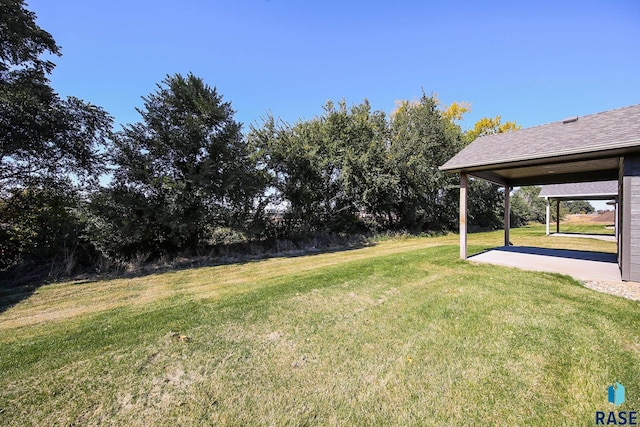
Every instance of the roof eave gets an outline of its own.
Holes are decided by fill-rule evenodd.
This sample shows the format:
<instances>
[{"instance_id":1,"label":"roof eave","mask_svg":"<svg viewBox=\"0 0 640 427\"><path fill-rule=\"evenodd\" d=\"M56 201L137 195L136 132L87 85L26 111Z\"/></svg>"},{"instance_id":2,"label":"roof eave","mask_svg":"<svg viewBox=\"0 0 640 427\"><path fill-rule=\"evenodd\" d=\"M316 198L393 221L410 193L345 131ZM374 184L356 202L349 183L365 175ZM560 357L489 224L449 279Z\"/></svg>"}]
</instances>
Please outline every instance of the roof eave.
<instances>
[{"instance_id":1,"label":"roof eave","mask_svg":"<svg viewBox=\"0 0 640 427\"><path fill-rule=\"evenodd\" d=\"M448 162L439 167L440 170L451 173L470 173L478 171L486 171L508 169L529 166L546 165L555 163L559 163L617 157L627 154L640 151L640 147L636 146L622 147L610 149L584 152L544 157L539 157L531 159L524 159L488 164L472 164L452 166L447 166Z\"/></svg>"},{"instance_id":2,"label":"roof eave","mask_svg":"<svg viewBox=\"0 0 640 427\"><path fill-rule=\"evenodd\" d=\"M537 196L541 198L557 199L578 200L578 199L583 200L606 200L618 198L618 194L612 194L608 193L604 194L600 193L598 194L572 194L542 195Z\"/></svg>"}]
</instances>

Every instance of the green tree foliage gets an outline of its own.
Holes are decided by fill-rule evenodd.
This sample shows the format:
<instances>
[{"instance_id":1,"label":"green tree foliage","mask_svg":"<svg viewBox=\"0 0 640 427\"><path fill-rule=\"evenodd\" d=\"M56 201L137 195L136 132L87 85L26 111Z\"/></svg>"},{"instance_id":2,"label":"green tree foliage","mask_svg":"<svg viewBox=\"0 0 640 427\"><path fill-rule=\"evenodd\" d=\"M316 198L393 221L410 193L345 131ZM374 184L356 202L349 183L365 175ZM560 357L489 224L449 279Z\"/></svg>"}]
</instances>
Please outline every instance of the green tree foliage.
<instances>
[{"instance_id":1,"label":"green tree foliage","mask_svg":"<svg viewBox=\"0 0 640 427\"><path fill-rule=\"evenodd\" d=\"M527 222L533 222L544 223L546 220L546 202L544 198L539 197L541 187L535 186L527 186L523 187L519 187L514 193L513 199L517 204L519 199L522 201L527 210L526 219Z\"/></svg>"},{"instance_id":2,"label":"green tree foliage","mask_svg":"<svg viewBox=\"0 0 640 427\"><path fill-rule=\"evenodd\" d=\"M348 115L342 103L340 107L340 114L344 121L348 123L348 137L343 140L345 159L343 170L343 181L346 197L353 201L353 213L365 213L368 227L377 228L388 227L392 225L395 206L395 199L398 193L399 179L389 158L388 142L390 133L384 113L379 111L372 112L369 104L366 100L363 104L353 107Z\"/></svg>"},{"instance_id":3,"label":"green tree foliage","mask_svg":"<svg viewBox=\"0 0 640 427\"><path fill-rule=\"evenodd\" d=\"M54 68L53 62L43 59L42 55L59 56L60 50L52 36L37 25L35 15L26 9L23 0L7 0L0 3L0 248L2 255L0 270L27 262L43 263L46 258L55 260L56 255L78 246L74 240L81 226L77 216L72 213L80 201L77 185L96 183L100 172L104 170L104 159L101 152L111 128L111 119L102 109L73 97L62 100L49 84L48 75Z\"/></svg>"},{"instance_id":4,"label":"green tree foliage","mask_svg":"<svg viewBox=\"0 0 640 427\"><path fill-rule=\"evenodd\" d=\"M224 102L217 91L192 74L185 76L177 74L166 77L155 92L144 98L144 108L139 110L143 121L128 126L113 137L113 161L116 167L112 187L95 198L92 207L97 216L92 221L92 233L98 237L97 244L104 253L128 255L141 251L156 253L197 248L207 240L210 230L218 226L239 227L252 211L255 196L263 187L242 137L240 124L233 119L234 112L229 102Z\"/></svg>"},{"instance_id":5,"label":"green tree foliage","mask_svg":"<svg viewBox=\"0 0 640 427\"><path fill-rule=\"evenodd\" d=\"M579 201L569 201L565 202L566 211L570 214L589 214L595 212L594 208L589 201L577 200Z\"/></svg>"},{"instance_id":6,"label":"green tree foliage","mask_svg":"<svg viewBox=\"0 0 640 427\"><path fill-rule=\"evenodd\" d=\"M514 191L511 200L511 220L512 226L516 227L525 225L530 222L546 223L546 202L544 198L538 197L542 187L534 186L528 186L526 187L520 187ZM550 221L556 221L557 215L556 203L552 200L550 212L551 216ZM567 207L566 202L560 202L560 218L563 219L567 212Z\"/></svg>"},{"instance_id":7,"label":"green tree foliage","mask_svg":"<svg viewBox=\"0 0 640 427\"><path fill-rule=\"evenodd\" d=\"M13 66L24 66L30 69L41 70L48 73L55 67L52 62L41 59L41 55L46 52L59 56L60 51L53 38L49 33L42 29L35 23L36 17L33 12L26 10L24 0L2 0L0 14L0 57L3 61L0 65L0 71L7 71Z\"/></svg>"},{"instance_id":8,"label":"green tree foliage","mask_svg":"<svg viewBox=\"0 0 640 427\"><path fill-rule=\"evenodd\" d=\"M252 128L249 139L258 154L259 162L270 175L275 204L279 202L287 208L286 223L301 233L321 231L351 231L360 226L376 229L442 230L453 228L457 215L457 182L455 177L442 172L437 168L459 149L461 142L460 130L442 114L435 99L425 95L418 101L401 103L390 119L381 112L372 112L368 102L348 108L344 101L337 106L330 102L325 107L324 114L311 120L300 122L292 126L268 117L261 126Z\"/></svg>"},{"instance_id":9,"label":"green tree foliage","mask_svg":"<svg viewBox=\"0 0 640 427\"><path fill-rule=\"evenodd\" d=\"M111 118L101 109L76 98L61 99L49 85L48 75L55 65L50 61L41 59L42 54L59 55L60 51L51 35L36 25L34 13L25 9L23 0L3 1L0 10L0 119L0 184L4 190L19 185L33 185L35 180L63 175L71 173L81 178L94 178L104 165L99 153L111 126Z\"/></svg>"},{"instance_id":10,"label":"green tree foliage","mask_svg":"<svg viewBox=\"0 0 640 427\"><path fill-rule=\"evenodd\" d=\"M65 274L71 272L78 262L86 264L91 262L93 255L92 247L84 236L84 225L80 214L76 206L80 206L81 201L75 187L68 182L56 181L39 187L21 188L14 188L9 191L10 196L0 203L0 223L6 225L0 229L0 270L28 262L31 273L43 274L42 268L62 269Z\"/></svg>"},{"instance_id":11,"label":"green tree foliage","mask_svg":"<svg viewBox=\"0 0 640 427\"><path fill-rule=\"evenodd\" d=\"M497 229L504 226L504 189L498 185L487 182L483 180L471 179L469 182L468 205L468 221L470 229L489 230Z\"/></svg>"},{"instance_id":12,"label":"green tree foliage","mask_svg":"<svg viewBox=\"0 0 640 427\"><path fill-rule=\"evenodd\" d=\"M397 214L400 227L415 230L437 230L452 229L457 223L457 199L458 177L440 171L439 167L461 149L461 136L458 128L451 125L451 121L444 116L439 108L437 99L423 95L418 102L402 102L393 115L391 123L391 136L390 155L394 171L398 178Z\"/></svg>"},{"instance_id":13,"label":"green tree foliage","mask_svg":"<svg viewBox=\"0 0 640 427\"><path fill-rule=\"evenodd\" d=\"M337 106L330 102L326 104L324 114L311 120L299 122L292 126L268 117L260 128L253 127L249 135L250 142L256 151L260 163L271 176L270 185L274 192L272 203L284 205L287 209L285 225L290 233L310 233L320 231L352 231L358 220L359 213L366 212L378 218L387 217L391 208L393 195L397 187L386 160L387 125L384 113L372 111L367 101L348 110L344 101Z\"/></svg>"}]
</instances>

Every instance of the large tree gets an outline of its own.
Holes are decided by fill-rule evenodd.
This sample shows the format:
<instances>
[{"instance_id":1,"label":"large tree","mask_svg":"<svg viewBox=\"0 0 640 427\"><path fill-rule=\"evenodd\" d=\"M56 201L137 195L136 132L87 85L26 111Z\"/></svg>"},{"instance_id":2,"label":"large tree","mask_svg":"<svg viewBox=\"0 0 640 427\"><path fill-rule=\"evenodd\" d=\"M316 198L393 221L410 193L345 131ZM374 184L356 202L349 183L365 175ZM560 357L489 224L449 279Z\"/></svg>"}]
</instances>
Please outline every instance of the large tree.
<instances>
[{"instance_id":1,"label":"large tree","mask_svg":"<svg viewBox=\"0 0 640 427\"><path fill-rule=\"evenodd\" d=\"M544 199L538 196L542 188L538 186L527 186L517 188L513 193L511 207L511 224L515 227L523 226L530 222L544 223L546 220L546 204ZM565 207L563 203L561 207L561 217L564 216ZM552 209L553 220L556 215L555 209Z\"/></svg>"},{"instance_id":2,"label":"large tree","mask_svg":"<svg viewBox=\"0 0 640 427\"><path fill-rule=\"evenodd\" d=\"M390 157L399 180L397 202L397 214L400 226L407 229L435 231L452 228L456 222L457 214L457 177L440 171L439 167L459 151L462 143L459 128L452 125L450 120L439 107L437 99L424 94L417 102L402 102L392 116Z\"/></svg>"},{"instance_id":3,"label":"large tree","mask_svg":"<svg viewBox=\"0 0 640 427\"><path fill-rule=\"evenodd\" d=\"M51 35L36 24L34 12L26 10L23 0L3 0L0 9L0 112L0 185L4 191L15 186L34 185L34 181L72 174L79 178L95 178L104 165L100 150L111 127L111 119L102 109L75 98L61 99L51 86L48 77L55 65L50 61L41 58L43 54L60 55L60 50Z\"/></svg>"},{"instance_id":4,"label":"large tree","mask_svg":"<svg viewBox=\"0 0 640 427\"><path fill-rule=\"evenodd\" d=\"M566 202L566 209L569 214L590 214L595 212L595 208L591 204L589 201L583 200L578 200L576 201L570 201Z\"/></svg>"},{"instance_id":5,"label":"large tree","mask_svg":"<svg viewBox=\"0 0 640 427\"><path fill-rule=\"evenodd\" d=\"M397 181L392 175L387 157L388 127L384 113L372 110L367 100L348 109L344 100L336 104L329 102L325 105L323 115L290 126L269 116L260 128L254 127L249 135L249 139L266 171L271 175L271 191L274 204L286 205L286 232L309 233L322 231L351 232L357 224L359 215L365 213L383 220L392 207Z\"/></svg>"},{"instance_id":6,"label":"large tree","mask_svg":"<svg viewBox=\"0 0 640 427\"><path fill-rule=\"evenodd\" d=\"M424 95L417 102L402 102L389 119L383 112L373 111L367 101L349 108L344 101L337 104L328 102L321 116L291 126L269 117L261 127L253 129L249 137L267 171L271 173L275 199L285 203L289 224L297 226L301 232L333 231L350 232L359 223L370 229L407 229L415 231L437 231L451 229L455 224L457 200L457 186L455 177L441 172L438 167L458 151L462 143L462 134L459 126L444 114L435 98Z\"/></svg>"},{"instance_id":7,"label":"large tree","mask_svg":"<svg viewBox=\"0 0 640 427\"><path fill-rule=\"evenodd\" d=\"M83 183L96 182L100 172L104 169L103 148L111 128L111 119L102 109L73 97L61 99L51 86L48 77L55 65L43 56L60 56L60 49L51 35L37 25L35 14L27 9L23 0L1 0L0 5L0 254L0 270L29 261L41 265L67 251L75 252L82 245L80 220L75 213L79 200L78 186Z\"/></svg>"},{"instance_id":8,"label":"large tree","mask_svg":"<svg viewBox=\"0 0 640 427\"><path fill-rule=\"evenodd\" d=\"M134 252L140 250L155 252L194 249L206 241L208 231L217 226L238 227L252 210L254 197L262 189L262 185L248 154L241 132L241 124L235 121L231 104L224 101L215 88L211 88L201 79L192 74L185 76L177 74L165 78L155 92L144 98L144 108L138 110L142 118L140 122L127 126L113 137L113 161L116 166L112 188L97 198L98 210L115 232L104 242L105 252Z\"/></svg>"}]
</instances>

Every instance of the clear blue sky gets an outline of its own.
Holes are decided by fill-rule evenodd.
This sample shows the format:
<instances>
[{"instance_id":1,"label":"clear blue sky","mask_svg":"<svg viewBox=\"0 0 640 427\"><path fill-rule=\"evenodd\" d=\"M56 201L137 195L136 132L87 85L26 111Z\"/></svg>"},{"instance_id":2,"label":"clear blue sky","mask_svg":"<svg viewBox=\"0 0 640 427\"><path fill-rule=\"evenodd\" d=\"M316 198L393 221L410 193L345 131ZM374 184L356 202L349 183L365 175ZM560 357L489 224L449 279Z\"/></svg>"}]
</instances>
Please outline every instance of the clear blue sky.
<instances>
[{"instance_id":1,"label":"clear blue sky","mask_svg":"<svg viewBox=\"0 0 640 427\"><path fill-rule=\"evenodd\" d=\"M106 108L119 125L140 120L134 108L143 105L140 97L149 94L166 74L193 72L219 91L237 112L236 118L247 126L269 112L290 122L320 114L325 101L345 98L349 105L368 98L374 108L390 112L396 100L417 98L423 92L437 94L443 103L470 101L473 111L462 124L466 129L481 117L500 115L506 120L515 120L525 127L640 103L640 2L636 0L568 1L396 1L184 0L108 0L28 0L28 8L37 14L39 25L51 33L62 48L63 57L55 59L57 66L52 75L52 85L62 96L73 95Z\"/></svg>"}]
</instances>

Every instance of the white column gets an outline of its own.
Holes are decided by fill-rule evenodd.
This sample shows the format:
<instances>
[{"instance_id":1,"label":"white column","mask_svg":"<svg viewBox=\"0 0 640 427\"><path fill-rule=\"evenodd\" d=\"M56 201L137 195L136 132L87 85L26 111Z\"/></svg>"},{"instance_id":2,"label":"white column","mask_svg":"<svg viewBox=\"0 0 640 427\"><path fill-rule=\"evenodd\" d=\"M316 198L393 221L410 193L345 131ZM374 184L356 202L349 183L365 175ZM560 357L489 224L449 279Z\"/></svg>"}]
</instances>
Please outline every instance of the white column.
<instances>
[{"instance_id":1,"label":"white column","mask_svg":"<svg viewBox=\"0 0 640 427\"><path fill-rule=\"evenodd\" d=\"M505 185L504 189L505 193L504 210L504 246L510 246L510 190L511 190L509 185Z\"/></svg>"},{"instance_id":2,"label":"white column","mask_svg":"<svg viewBox=\"0 0 640 427\"><path fill-rule=\"evenodd\" d=\"M467 203L468 181L468 176L464 173L460 173L460 204L459 223L460 245L460 259L467 259Z\"/></svg>"},{"instance_id":3,"label":"white column","mask_svg":"<svg viewBox=\"0 0 640 427\"><path fill-rule=\"evenodd\" d=\"M546 203L546 236L549 236L550 234L550 202L548 197L545 197Z\"/></svg>"},{"instance_id":4,"label":"white column","mask_svg":"<svg viewBox=\"0 0 640 427\"><path fill-rule=\"evenodd\" d=\"M618 202L616 199L614 206L614 233L617 240L618 238L618 211L619 205L618 207Z\"/></svg>"}]
</instances>

